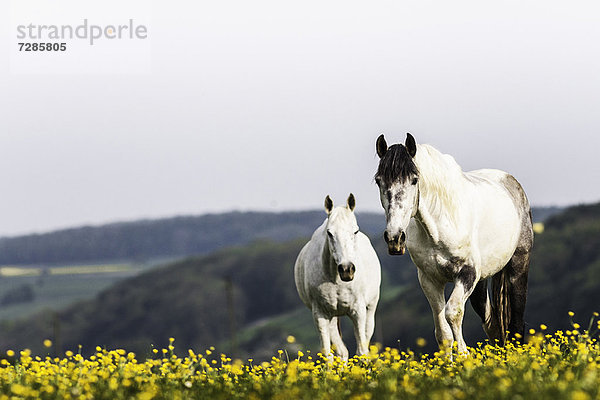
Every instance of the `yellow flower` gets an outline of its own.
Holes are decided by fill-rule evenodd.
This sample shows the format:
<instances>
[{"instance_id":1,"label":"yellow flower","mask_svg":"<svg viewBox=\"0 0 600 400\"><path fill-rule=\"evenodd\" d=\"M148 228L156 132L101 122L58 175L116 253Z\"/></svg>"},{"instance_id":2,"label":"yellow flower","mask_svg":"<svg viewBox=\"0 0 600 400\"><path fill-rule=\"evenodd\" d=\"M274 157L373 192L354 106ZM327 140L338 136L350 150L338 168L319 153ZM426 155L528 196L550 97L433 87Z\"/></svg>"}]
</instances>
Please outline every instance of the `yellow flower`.
<instances>
[{"instance_id":1,"label":"yellow flower","mask_svg":"<svg viewBox=\"0 0 600 400\"><path fill-rule=\"evenodd\" d=\"M591 398L589 394L580 390L576 390L571 393L571 400L590 400Z\"/></svg>"},{"instance_id":2,"label":"yellow flower","mask_svg":"<svg viewBox=\"0 0 600 400\"><path fill-rule=\"evenodd\" d=\"M296 339L294 336L290 335L288 337L287 335L286 341L287 339L287 343L295 343Z\"/></svg>"},{"instance_id":3,"label":"yellow flower","mask_svg":"<svg viewBox=\"0 0 600 400\"><path fill-rule=\"evenodd\" d=\"M273 398L297 398L307 390L313 390L316 398L322 393L336 393L349 387L353 388L346 398L375 398L378 387L397 397L414 397L444 400L452 398L465 399L467 392L483 389L488 397L513 397L515 388L521 385L522 397L528 398L551 387L566 395L567 400L592 400L587 382L596 378L600 363L600 345L596 338L571 336L578 333L575 329L565 334L561 331L551 334L532 336L529 343L509 342L503 347L488 343L479 343L467 353L452 358L447 352L439 351L431 355L418 355L411 351L371 346L369 355L351 358L344 363L338 356L331 361L319 353L314 359L299 350L297 358L291 360L281 351L269 361L247 359L247 363L221 354L220 359L206 359L190 350L183 359L172 353L160 359L136 360L135 354L122 349L102 350L87 358L67 350L63 358L40 357L24 349L17 364L8 357L0 361L0 381L4 386L4 392L0 392L0 400L8 399L12 396L22 398L97 398L107 391L112 398L132 397L130 391L137 393L136 398L150 400L160 394L166 398L188 398L193 396L190 390L205 388L215 393L215 397L231 398L244 391L249 399L259 399L267 386ZM426 345L425 339L419 338L416 343L421 347ZM539 328L543 331L548 329L543 323ZM215 351L214 347L207 351L208 356ZM575 357L565 357L566 350ZM462 387L468 380L470 388ZM153 349L155 354L161 351Z\"/></svg>"}]
</instances>

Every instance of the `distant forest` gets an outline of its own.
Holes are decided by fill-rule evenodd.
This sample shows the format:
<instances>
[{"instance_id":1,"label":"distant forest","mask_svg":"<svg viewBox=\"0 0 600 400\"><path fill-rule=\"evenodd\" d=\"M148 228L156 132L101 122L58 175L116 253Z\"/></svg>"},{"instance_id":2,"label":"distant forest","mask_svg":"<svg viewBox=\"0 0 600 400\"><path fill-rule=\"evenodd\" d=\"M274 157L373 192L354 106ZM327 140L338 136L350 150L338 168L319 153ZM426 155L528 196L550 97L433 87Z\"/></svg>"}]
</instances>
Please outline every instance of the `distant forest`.
<instances>
[{"instance_id":1,"label":"distant forest","mask_svg":"<svg viewBox=\"0 0 600 400\"><path fill-rule=\"evenodd\" d=\"M164 219L116 223L99 226L87 226L46 233L7 238L0 238L0 265L44 265L122 260L143 261L155 258L168 257L179 257L206 254L220 248L246 244L259 240L268 240L283 242L301 237L309 237L317 226L321 224L325 218L324 210L274 213L264 212L235 212L197 216L186 216ZM357 218L362 231L371 236L381 235L385 226L385 219L383 213L357 212ZM560 211L558 207L546 207L533 209L534 219L540 221Z\"/></svg>"}]
</instances>

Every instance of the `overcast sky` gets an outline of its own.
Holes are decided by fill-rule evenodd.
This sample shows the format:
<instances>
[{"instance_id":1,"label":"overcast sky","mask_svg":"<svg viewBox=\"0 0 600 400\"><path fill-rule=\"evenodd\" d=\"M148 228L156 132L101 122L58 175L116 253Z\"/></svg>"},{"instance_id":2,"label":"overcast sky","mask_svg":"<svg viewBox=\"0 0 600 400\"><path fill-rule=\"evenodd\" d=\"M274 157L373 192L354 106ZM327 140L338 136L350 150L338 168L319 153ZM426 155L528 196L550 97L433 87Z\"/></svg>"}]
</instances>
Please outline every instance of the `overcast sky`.
<instances>
[{"instance_id":1,"label":"overcast sky","mask_svg":"<svg viewBox=\"0 0 600 400\"><path fill-rule=\"evenodd\" d=\"M77 8L62 0L43 1L61 17L41 13L39 0L11 0L0 4L0 53L5 55L0 71L0 236L43 231L84 224L234 210L296 210L321 208L326 194L341 204L352 191L357 197L357 210L382 210L372 178L376 168L375 139L384 132L389 143L403 141L406 132L454 157L465 170L487 167L509 171L522 183L533 205L562 205L600 201L600 4L596 1L435 1L148 1L121 5L112 15L111 1L79 1ZM101 23L119 23L130 18L148 27L147 39L89 45L79 40L63 54L38 55L28 71L26 54L18 53L15 23L27 20L37 24L80 23L84 18ZM83 64L99 65L96 72Z\"/></svg>"}]
</instances>

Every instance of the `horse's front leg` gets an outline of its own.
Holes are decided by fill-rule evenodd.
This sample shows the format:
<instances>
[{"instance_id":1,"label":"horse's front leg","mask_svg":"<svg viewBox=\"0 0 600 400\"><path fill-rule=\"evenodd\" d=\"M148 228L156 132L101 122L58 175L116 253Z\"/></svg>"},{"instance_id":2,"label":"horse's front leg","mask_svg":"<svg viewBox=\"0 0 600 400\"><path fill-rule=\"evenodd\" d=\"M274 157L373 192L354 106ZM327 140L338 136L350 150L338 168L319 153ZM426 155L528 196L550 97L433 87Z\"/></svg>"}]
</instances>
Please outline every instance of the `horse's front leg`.
<instances>
[{"instance_id":1,"label":"horse's front leg","mask_svg":"<svg viewBox=\"0 0 600 400\"><path fill-rule=\"evenodd\" d=\"M367 342L370 343L374 332L375 324L375 314L377 303L378 302L372 302L374 303L368 305L366 311L366 323L365 330L366 328L365 334Z\"/></svg>"},{"instance_id":2,"label":"horse's front leg","mask_svg":"<svg viewBox=\"0 0 600 400\"><path fill-rule=\"evenodd\" d=\"M353 310L349 315L354 325L354 333L357 345L357 349L356 354L360 356L368 353L369 349L369 341L366 336L367 316L367 311L366 306L362 305Z\"/></svg>"},{"instance_id":3,"label":"horse's front leg","mask_svg":"<svg viewBox=\"0 0 600 400\"><path fill-rule=\"evenodd\" d=\"M324 356L332 360L331 348L330 325L330 321L332 319L328 317L323 313L313 304L313 318L320 337L322 353Z\"/></svg>"},{"instance_id":4,"label":"horse's front leg","mask_svg":"<svg viewBox=\"0 0 600 400\"><path fill-rule=\"evenodd\" d=\"M341 337L339 323L339 317L333 317L330 322L330 329L329 327L331 342L334 347L335 345L335 350L342 360L347 361L349 353Z\"/></svg>"},{"instance_id":5,"label":"horse's front leg","mask_svg":"<svg viewBox=\"0 0 600 400\"><path fill-rule=\"evenodd\" d=\"M444 290L445 283L439 282L432 279L419 269L418 270L418 277L420 285L431 307L433 315L435 330L435 335L439 348L443 350L450 350L453 340L453 334L444 314L445 303Z\"/></svg>"},{"instance_id":6,"label":"horse's front leg","mask_svg":"<svg viewBox=\"0 0 600 400\"><path fill-rule=\"evenodd\" d=\"M454 281L454 287L445 308L445 317L451 328L454 339L457 343L457 349L459 353L468 353L467 347L462 334L462 326L464 315L465 303L476 287L475 283L479 280L474 267L464 265Z\"/></svg>"}]
</instances>

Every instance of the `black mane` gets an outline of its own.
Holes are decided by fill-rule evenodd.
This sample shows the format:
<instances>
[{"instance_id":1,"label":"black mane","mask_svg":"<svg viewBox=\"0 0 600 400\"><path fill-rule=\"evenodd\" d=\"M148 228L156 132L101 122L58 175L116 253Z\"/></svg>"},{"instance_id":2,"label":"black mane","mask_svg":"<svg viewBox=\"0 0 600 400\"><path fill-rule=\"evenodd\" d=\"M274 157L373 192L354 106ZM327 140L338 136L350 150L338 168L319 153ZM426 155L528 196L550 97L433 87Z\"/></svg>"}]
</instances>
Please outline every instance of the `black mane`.
<instances>
[{"instance_id":1,"label":"black mane","mask_svg":"<svg viewBox=\"0 0 600 400\"><path fill-rule=\"evenodd\" d=\"M413 176L418 175L418 170L412 158L409 154L405 146L401 144L395 144L389 147L381 159L378 168L375 178L383 181L387 186L399 179L403 182Z\"/></svg>"}]
</instances>

